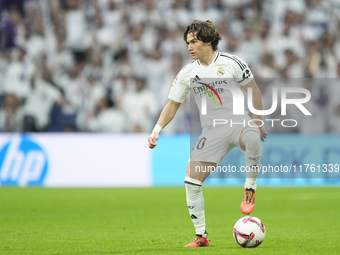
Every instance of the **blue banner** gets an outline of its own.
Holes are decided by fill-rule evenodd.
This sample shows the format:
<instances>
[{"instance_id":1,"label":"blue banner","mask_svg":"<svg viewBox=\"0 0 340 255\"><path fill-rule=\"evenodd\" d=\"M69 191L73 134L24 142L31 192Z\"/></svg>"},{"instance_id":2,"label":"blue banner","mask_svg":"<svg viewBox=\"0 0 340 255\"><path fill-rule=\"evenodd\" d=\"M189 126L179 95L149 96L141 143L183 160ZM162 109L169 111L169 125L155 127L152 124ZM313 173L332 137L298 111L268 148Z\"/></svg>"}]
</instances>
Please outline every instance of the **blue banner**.
<instances>
[{"instance_id":1,"label":"blue banner","mask_svg":"<svg viewBox=\"0 0 340 255\"><path fill-rule=\"evenodd\" d=\"M332 135L304 136L297 134L271 134L263 144L263 151L258 182L259 185L272 186L340 186L340 136ZM153 184L156 186L182 186L186 171L186 167L193 142L190 146L190 135L175 135L173 136L161 136L158 142L158 146L154 149L152 162L153 174ZM244 154L236 147L227 154L222 161L220 169L214 173L205 181L206 185L221 185L234 186L243 185L246 174Z\"/></svg>"}]
</instances>

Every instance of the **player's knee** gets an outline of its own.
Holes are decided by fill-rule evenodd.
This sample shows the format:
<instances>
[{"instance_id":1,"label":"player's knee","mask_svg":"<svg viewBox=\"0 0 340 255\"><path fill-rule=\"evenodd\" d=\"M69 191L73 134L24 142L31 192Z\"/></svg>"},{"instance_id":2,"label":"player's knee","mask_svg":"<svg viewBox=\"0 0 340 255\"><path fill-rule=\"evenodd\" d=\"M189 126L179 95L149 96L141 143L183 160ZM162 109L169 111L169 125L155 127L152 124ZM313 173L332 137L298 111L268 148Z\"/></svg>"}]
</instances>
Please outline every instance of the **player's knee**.
<instances>
[{"instance_id":1,"label":"player's knee","mask_svg":"<svg viewBox=\"0 0 340 255\"><path fill-rule=\"evenodd\" d=\"M257 156L262 154L262 146L259 132L256 130L249 129L247 130L246 130L242 138L242 141L246 148L246 154L252 155L253 156Z\"/></svg>"}]
</instances>

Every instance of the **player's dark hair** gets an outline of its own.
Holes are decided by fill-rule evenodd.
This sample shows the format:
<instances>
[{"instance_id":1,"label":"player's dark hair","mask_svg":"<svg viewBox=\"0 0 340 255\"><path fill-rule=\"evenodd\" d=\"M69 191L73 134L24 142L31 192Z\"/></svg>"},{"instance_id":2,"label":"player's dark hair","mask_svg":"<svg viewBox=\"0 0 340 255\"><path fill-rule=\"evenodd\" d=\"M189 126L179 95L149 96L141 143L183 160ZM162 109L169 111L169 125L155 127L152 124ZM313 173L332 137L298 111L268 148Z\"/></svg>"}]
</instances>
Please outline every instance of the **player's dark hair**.
<instances>
[{"instance_id":1,"label":"player's dark hair","mask_svg":"<svg viewBox=\"0 0 340 255\"><path fill-rule=\"evenodd\" d=\"M194 20L191 24L187 26L186 30L185 30L183 38L186 43L187 41L187 35L190 34L195 34L196 32L196 38L201 41L205 43L211 43L212 48L215 52L218 48L218 44L221 39L221 35L216 29L213 25L211 21L207 20L208 21Z\"/></svg>"}]
</instances>

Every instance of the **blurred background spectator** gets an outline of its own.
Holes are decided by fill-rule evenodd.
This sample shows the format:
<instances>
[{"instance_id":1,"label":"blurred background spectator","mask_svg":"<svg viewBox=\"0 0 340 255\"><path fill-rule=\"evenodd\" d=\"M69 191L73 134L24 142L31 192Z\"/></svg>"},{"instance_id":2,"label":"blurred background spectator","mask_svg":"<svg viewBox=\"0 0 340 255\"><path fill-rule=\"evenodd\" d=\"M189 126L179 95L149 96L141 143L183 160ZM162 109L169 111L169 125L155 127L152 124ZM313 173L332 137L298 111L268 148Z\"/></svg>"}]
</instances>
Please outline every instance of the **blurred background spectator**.
<instances>
[{"instance_id":1,"label":"blurred background spectator","mask_svg":"<svg viewBox=\"0 0 340 255\"><path fill-rule=\"evenodd\" d=\"M21 108L20 107L20 102L17 96L13 94L6 94L4 98L3 104L0 111L0 131L3 132L18 132L22 131L23 123L22 124L23 118L23 113Z\"/></svg>"},{"instance_id":2,"label":"blurred background spectator","mask_svg":"<svg viewBox=\"0 0 340 255\"><path fill-rule=\"evenodd\" d=\"M312 91L312 100L305 106L314 113L312 117L301 116L296 109L288 110L285 119L294 118L300 123L297 128L284 129L279 125L267 128L272 132L297 132L312 134L329 132L340 133L340 86L338 81L340 77L340 2L335 0L125 0L1 0L0 8L0 132L50 132L75 131L98 132L150 132L162 108L166 103L171 84L179 70L191 60L183 36L184 29L194 19L212 20L223 36L218 50L238 55L248 63L258 81L263 97L265 110L271 107L272 87L282 86L304 87ZM189 132L189 104L187 100L180 108L174 122L163 130L168 133ZM271 117L280 119L279 108Z\"/></svg>"}]
</instances>

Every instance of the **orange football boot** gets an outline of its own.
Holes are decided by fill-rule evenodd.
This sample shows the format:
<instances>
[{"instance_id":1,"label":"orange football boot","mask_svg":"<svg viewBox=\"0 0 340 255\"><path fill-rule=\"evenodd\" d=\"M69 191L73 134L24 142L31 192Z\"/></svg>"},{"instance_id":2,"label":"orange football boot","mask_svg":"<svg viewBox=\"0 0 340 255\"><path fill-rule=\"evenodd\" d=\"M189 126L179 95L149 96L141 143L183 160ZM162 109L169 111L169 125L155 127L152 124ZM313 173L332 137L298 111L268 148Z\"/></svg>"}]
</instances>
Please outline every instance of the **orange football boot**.
<instances>
[{"instance_id":1,"label":"orange football boot","mask_svg":"<svg viewBox=\"0 0 340 255\"><path fill-rule=\"evenodd\" d=\"M207 247L209 246L209 242L207 238L198 236L197 236L193 239L192 239L190 243L184 246L185 247Z\"/></svg>"},{"instance_id":2,"label":"orange football boot","mask_svg":"<svg viewBox=\"0 0 340 255\"><path fill-rule=\"evenodd\" d=\"M243 199L241 203L241 210L243 214L249 214L253 211L255 204L255 195L256 191L254 189L250 188L246 188L245 190L244 188L244 194Z\"/></svg>"}]
</instances>

